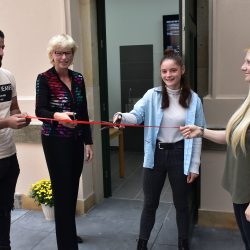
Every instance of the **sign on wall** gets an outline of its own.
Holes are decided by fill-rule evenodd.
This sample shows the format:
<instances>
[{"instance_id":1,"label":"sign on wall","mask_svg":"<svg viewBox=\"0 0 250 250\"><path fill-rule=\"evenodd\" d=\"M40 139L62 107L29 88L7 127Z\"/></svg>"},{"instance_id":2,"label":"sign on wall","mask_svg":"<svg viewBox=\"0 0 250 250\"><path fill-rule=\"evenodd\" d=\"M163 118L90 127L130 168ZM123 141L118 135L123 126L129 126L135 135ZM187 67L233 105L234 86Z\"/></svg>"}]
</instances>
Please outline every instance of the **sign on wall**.
<instances>
[{"instance_id":1,"label":"sign on wall","mask_svg":"<svg viewBox=\"0 0 250 250\"><path fill-rule=\"evenodd\" d=\"M170 48L175 50L178 52L180 52L180 36L179 19L179 15L164 15L163 18L163 40L164 50L168 48Z\"/></svg>"}]
</instances>

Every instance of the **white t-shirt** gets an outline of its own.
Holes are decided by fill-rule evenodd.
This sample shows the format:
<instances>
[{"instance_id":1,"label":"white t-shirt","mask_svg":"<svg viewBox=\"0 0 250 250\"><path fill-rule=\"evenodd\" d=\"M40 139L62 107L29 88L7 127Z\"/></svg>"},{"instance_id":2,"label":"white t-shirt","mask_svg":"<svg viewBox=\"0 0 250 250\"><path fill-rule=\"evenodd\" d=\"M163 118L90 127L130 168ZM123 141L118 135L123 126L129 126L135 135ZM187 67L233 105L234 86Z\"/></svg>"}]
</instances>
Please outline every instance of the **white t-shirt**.
<instances>
[{"instance_id":1,"label":"white t-shirt","mask_svg":"<svg viewBox=\"0 0 250 250\"><path fill-rule=\"evenodd\" d=\"M10 116L10 108L12 100L12 98L16 96L16 83L14 77L11 72L5 69L1 68L0 69L0 119L3 119ZM11 128L3 128L5 129L0 129L0 159L2 159L10 156L16 153L16 148L13 139L13 135L12 137L13 132Z\"/></svg>"}]
</instances>

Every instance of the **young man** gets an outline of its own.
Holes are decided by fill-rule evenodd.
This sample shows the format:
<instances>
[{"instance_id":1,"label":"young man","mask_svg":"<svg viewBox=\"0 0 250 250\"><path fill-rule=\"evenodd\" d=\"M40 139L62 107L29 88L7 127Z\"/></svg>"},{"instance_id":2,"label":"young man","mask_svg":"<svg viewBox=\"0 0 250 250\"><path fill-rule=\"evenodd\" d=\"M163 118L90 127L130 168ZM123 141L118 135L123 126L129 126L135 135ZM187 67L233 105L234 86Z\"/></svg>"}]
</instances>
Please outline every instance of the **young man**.
<instances>
[{"instance_id":1,"label":"young man","mask_svg":"<svg viewBox=\"0 0 250 250\"><path fill-rule=\"evenodd\" d=\"M12 129L19 129L26 126L30 123L30 119L25 119L25 113L21 114L17 100L15 79L13 75L7 70L1 68L5 45L4 42L4 34L0 29L0 250L7 250L11 249L10 244L10 235L11 213L14 203L14 196L17 179L20 172L16 154L16 148L12 136Z\"/></svg>"}]
</instances>

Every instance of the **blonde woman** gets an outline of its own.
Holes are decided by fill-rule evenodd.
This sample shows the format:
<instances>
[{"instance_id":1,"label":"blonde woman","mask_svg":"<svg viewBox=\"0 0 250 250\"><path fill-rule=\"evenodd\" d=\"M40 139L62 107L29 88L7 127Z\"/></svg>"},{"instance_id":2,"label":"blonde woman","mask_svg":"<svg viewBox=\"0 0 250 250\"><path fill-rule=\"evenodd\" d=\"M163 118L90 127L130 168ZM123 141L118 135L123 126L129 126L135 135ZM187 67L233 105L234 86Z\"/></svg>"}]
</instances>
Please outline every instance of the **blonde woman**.
<instances>
[{"instance_id":1,"label":"blonde woman","mask_svg":"<svg viewBox=\"0 0 250 250\"><path fill-rule=\"evenodd\" d=\"M232 198L235 216L245 245L247 250L250 250L250 131L249 127L250 123L250 49L248 49L244 62L241 68L245 75L245 80L249 85L249 92L247 97L240 107L231 117L227 125L226 130L220 131L205 129L192 125L185 126L180 128L185 138L203 137L214 142L224 144L228 143L227 152L226 165L222 183L224 188L231 194Z\"/></svg>"},{"instance_id":2,"label":"blonde woman","mask_svg":"<svg viewBox=\"0 0 250 250\"><path fill-rule=\"evenodd\" d=\"M64 34L58 35L51 38L48 45L48 53L49 59L53 67L38 75L36 83L36 116L46 118L53 118L57 121L43 120L41 132L42 144L50 176L55 203L55 215L56 233L58 250L78 250L77 243L81 243L82 239L78 237L76 232L75 213L79 184L79 180L82 173L84 158L88 161L92 159L93 154L92 147L92 138L89 124L78 125L64 121L76 118L76 119L88 121L89 120L84 80L82 74L69 69L69 67L72 63L77 46L74 40L69 35ZM84 146L86 153L86 157L84 157Z\"/></svg>"}]
</instances>

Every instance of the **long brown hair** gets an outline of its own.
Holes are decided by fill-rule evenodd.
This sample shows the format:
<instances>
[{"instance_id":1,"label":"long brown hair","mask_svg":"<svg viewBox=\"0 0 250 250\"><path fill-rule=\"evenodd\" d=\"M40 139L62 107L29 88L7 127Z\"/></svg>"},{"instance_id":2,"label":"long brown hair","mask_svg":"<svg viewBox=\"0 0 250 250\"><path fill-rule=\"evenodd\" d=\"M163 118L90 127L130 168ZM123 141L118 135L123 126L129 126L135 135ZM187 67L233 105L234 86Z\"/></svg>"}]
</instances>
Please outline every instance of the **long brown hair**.
<instances>
[{"instance_id":1,"label":"long brown hair","mask_svg":"<svg viewBox=\"0 0 250 250\"><path fill-rule=\"evenodd\" d=\"M183 74L182 74L180 82L181 93L180 94L179 103L182 107L187 108L189 106L191 98L191 90L189 85L187 82L185 77L185 73ZM168 60L166 59L174 60L176 64L183 68L184 65L181 56L176 52L172 49L167 49L164 51L164 55L160 62L160 65L162 65L163 61ZM165 85L164 81L163 80L161 81L162 87L162 103L161 108L164 109L169 107L169 98Z\"/></svg>"}]
</instances>

